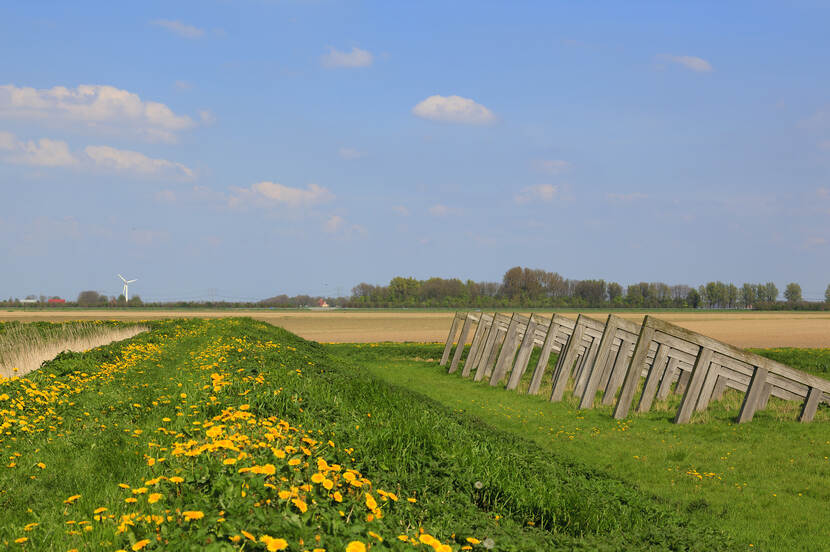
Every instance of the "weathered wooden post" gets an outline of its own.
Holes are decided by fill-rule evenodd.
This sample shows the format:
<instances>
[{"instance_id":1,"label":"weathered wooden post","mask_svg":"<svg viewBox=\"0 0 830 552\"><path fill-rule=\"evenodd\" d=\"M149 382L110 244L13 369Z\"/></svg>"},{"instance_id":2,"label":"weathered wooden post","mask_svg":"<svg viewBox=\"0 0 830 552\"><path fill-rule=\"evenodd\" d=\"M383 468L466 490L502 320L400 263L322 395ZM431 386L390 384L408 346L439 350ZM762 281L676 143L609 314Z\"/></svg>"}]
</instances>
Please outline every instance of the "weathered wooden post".
<instances>
[{"instance_id":1,"label":"weathered wooden post","mask_svg":"<svg viewBox=\"0 0 830 552\"><path fill-rule=\"evenodd\" d=\"M688 423L695 408L700 392L709 369L713 353L711 349L704 347L700 347L695 363L692 369L690 378L674 420L675 423Z\"/></svg>"},{"instance_id":2,"label":"weathered wooden post","mask_svg":"<svg viewBox=\"0 0 830 552\"><path fill-rule=\"evenodd\" d=\"M619 397L615 406L614 415L614 419L624 419L628 414L632 401L635 392L641 376L642 370L648 354L654 331L648 323L650 317L646 316L640 331L633 355L626 371Z\"/></svg>"},{"instance_id":3,"label":"weathered wooden post","mask_svg":"<svg viewBox=\"0 0 830 552\"><path fill-rule=\"evenodd\" d=\"M519 344L519 338L520 328L523 324L521 314L514 313L497 361L489 382L491 386L497 386L504 376L508 367L512 362Z\"/></svg>"},{"instance_id":4,"label":"weathered wooden post","mask_svg":"<svg viewBox=\"0 0 830 552\"><path fill-rule=\"evenodd\" d=\"M464 350L470 329L475 320L472 314L468 313L464 321L462 328L450 368L449 368L448 373L453 373L457 370L459 362Z\"/></svg>"},{"instance_id":5,"label":"weathered wooden post","mask_svg":"<svg viewBox=\"0 0 830 552\"><path fill-rule=\"evenodd\" d=\"M512 370L506 386L507 390L515 390L517 387L524 373L534 346L537 323L535 319L531 316L527 324L524 337L522 341Z\"/></svg>"},{"instance_id":6,"label":"weathered wooden post","mask_svg":"<svg viewBox=\"0 0 830 552\"><path fill-rule=\"evenodd\" d=\"M469 351L462 370L462 377L468 377L476 363L480 355L487 333L492 322L492 317L484 313L480 313L478 325Z\"/></svg>"},{"instance_id":7,"label":"weathered wooden post","mask_svg":"<svg viewBox=\"0 0 830 552\"><path fill-rule=\"evenodd\" d=\"M458 328L460 322L459 318L459 314L460 313L456 312L453 317L450 330L442 357L439 365L443 367L447 363Z\"/></svg>"},{"instance_id":8,"label":"weathered wooden post","mask_svg":"<svg viewBox=\"0 0 830 552\"><path fill-rule=\"evenodd\" d=\"M527 393L533 395L537 394L541 385L543 377L547 367L552 349L557 345L556 341L560 325L556 318L560 315L554 314L550 321L540 355L531 380Z\"/></svg>"}]
</instances>

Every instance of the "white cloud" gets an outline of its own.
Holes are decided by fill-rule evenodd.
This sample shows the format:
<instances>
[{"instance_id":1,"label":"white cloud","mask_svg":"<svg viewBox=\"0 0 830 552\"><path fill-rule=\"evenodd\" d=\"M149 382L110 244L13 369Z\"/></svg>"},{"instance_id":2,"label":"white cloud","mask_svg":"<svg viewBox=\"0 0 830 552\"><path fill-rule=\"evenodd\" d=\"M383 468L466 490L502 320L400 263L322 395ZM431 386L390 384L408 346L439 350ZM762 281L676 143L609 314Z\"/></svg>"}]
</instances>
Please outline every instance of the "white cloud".
<instances>
[{"instance_id":1,"label":"white cloud","mask_svg":"<svg viewBox=\"0 0 830 552\"><path fill-rule=\"evenodd\" d=\"M467 124L492 124L496 119L495 115L487 108L471 99L465 98L455 95L446 97L438 95L432 95L413 107L412 112L417 117L436 121Z\"/></svg>"},{"instance_id":2,"label":"white cloud","mask_svg":"<svg viewBox=\"0 0 830 552\"><path fill-rule=\"evenodd\" d=\"M691 56L684 56L662 55L658 58L684 66L686 68L696 72L709 72L713 71L713 68L709 62L699 57Z\"/></svg>"},{"instance_id":3,"label":"white cloud","mask_svg":"<svg viewBox=\"0 0 830 552\"><path fill-rule=\"evenodd\" d=\"M401 205L397 206L393 206L392 209L394 212L402 216L409 216L409 210L404 206Z\"/></svg>"},{"instance_id":4,"label":"white cloud","mask_svg":"<svg viewBox=\"0 0 830 552\"><path fill-rule=\"evenodd\" d=\"M330 233L334 233L341 229L345 223L345 220L341 217L337 215L334 215L327 219L324 225L324 230Z\"/></svg>"},{"instance_id":5,"label":"white cloud","mask_svg":"<svg viewBox=\"0 0 830 552\"><path fill-rule=\"evenodd\" d=\"M817 196L823 199L830 199L830 188L826 188L822 187L816 190Z\"/></svg>"},{"instance_id":6,"label":"white cloud","mask_svg":"<svg viewBox=\"0 0 830 552\"><path fill-rule=\"evenodd\" d=\"M342 217L338 215L332 215L327 219L323 225L323 229L326 233L333 234L337 234L345 236L350 236L354 234L366 234L367 232L365 228L356 224L350 224Z\"/></svg>"},{"instance_id":7,"label":"white cloud","mask_svg":"<svg viewBox=\"0 0 830 552\"><path fill-rule=\"evenodd\" d=\"M174 87L179 90L189 90L193 88L193 86L190 82L182 80L178 80L174 82Z\"/></svg>"},{"instance_id":8,"label":"white cloud","mask_svg":"<svg viewBox=\"0 0 830 552\"><path fill-rule=\"evenodd\" d=\"M188 116L175 114L166 104L142 100L137 94L107 85L79 85L75 90L60 86L49 89L39 89L9 85L0 85L0 118L6 118L43 121L47 123L78 123L89 129L105 129L109 131L119 131L130 130L150 140L175 141L175 133L192 128L196 123Z\"/></svg>"},{"instance_id":9,"label":"white cloud","mask_svg":"<svg viewBox=\"0 0 830 552\"><path fill-rule=\"evenodd\" d=\"M537 171L551 175L555 175L563 173L572 167L570 162L562 160L536 160L533 164Z\"/></svg>"},{"instance_id":10,"label":"white cloud","mask_svg":"<svg viewBox=\"0 0 830 552\"><path fill-rule=\"evenodd\" d=\"M147 175L172 175L189 179L195 176L193 170L182 164L163 159L151 158L141 153L127 150L121 150L108 146L87 146L84 151L94 164L101 167L114 170L132 172Z\"/></svg>"},{"instance_id":11,"label":"white cloud","mask_svg":"<svg viewBox=\"0 0 830 552\"><path fill-rule=\"evenodd\" d=\"M365 152L352 148L347 147L343 147L339 149L338 154L342 159L347 160L352 160L361 158L366 156Z\"/></svg>"},{"instance_id":12,"label":"white cloud","mask_svg":"<svg viewBox=\"0 0 830 552\"><path fill-rule=\"evenodd\" d=\"M519 204L524 204L533 201L540 201L549 202L555 199L558 195L560 190L558 186L547 184L539 184L541 185L532 186L524 188L519 194L514 197L514 201Z\"/></svg>"},{"instance_id":13,"label":"white cloud","mask_svg":"<svg viewBox=\"0 0 830 552\"><path fill-rule=\"evenodd\" d=\"M216 118L214 114L209 110L199 110L199 116L202 124L208 126L213 124L216 122Z\"/></svg>"},{"instance_id":14,"label":"white cloud","mask_svg":"<svg viewBox=\"0 0 830 552\"><path fill-rule=\"evenodd\" d=\"M0 151L8 152L2 156L2 161L9 163L33 166L54 167L61 167L74 166L79 163L69 150L68 144L64 141L42 138L38 140L20 141L12 133L0 131Z\"/></svg>"},{"instance_id":15,"label":"white cloud","mask_svg":"<svg viewBox=\"0 0 830 552\"><path fill-rule=\"evenodd\" d=\"M442 204L437 204L429 207L428 211L431 215L435 216L440 217L448 216L456 213L456 210Z\"/></svg>"},{"instance_id":16,"label":"white cloud","mask_svg":"<svg viewBox=\"0 0 830 552\"><path fill-rule=\"evenodd\" d=\"M322 56L321 61L324 67L333 68L337 68L341 67L348 68L367 67L373 64L373 55L369 52L356 47L352 48L351 52L342 52L330 47L328 53Z\"/></svg>"},{"instance_id":17,"label":"white cloud","mask_svg":"<svg viewBox=\"0 0 830 552\"><path fill-rule=\"evenodd\" d=\"M628 202L638 200L647 199L649 195L637 192L632 193L606 193L605 199L609 201L624 202Z\"/></svg>"},{"instance_id":18,"label":"white cloud","mask_svg":"<svg viewBox=\"0 0 830 552\"><path fill-rule=\"evenodd\" d=\"M251 203L259 205L276 205L281 204L291 207L309 206L332 200L335 196L327 189L316 184L310 184L307 189L294 188L270 181L265 181L254 184L248 188L231 187L232 193L229 200L229 205L236 206L246 203Z\"/></svg>"},{"instance_id":19,"label":"white cloud","mask_svg":"<svg viewBox=\"0 0 830 552\"><path fill-rule=\"evenodd\" d=\"M166 29L167 30L184 38L193 39L201 38L206 33L203 29L174 20L159 19L151 22L152 24Z\"/></svg>"}]
</instances>

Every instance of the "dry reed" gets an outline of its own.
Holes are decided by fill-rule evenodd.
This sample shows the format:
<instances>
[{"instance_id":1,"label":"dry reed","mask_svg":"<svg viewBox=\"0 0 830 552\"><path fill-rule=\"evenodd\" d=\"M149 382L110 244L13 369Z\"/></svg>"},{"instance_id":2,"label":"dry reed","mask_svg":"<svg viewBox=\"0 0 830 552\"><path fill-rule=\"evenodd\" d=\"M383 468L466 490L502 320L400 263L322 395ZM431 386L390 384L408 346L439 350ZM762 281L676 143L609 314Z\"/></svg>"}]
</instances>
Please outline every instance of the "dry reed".
<instances>
[{"instance_id":1,"label":"dry reed","mask_svg":"<svg viewBox=\"0 0 830 552\"><path fill-rule=\"evenodd\" d=\"M97 323L69 323L51 325L47 327L24 324L14 324L7 326L0 336L0 378L20 377L39 368L43 362L54 358L63 351L81 352L117 341L130 338L148 329L140 325L110 326Z\"/></svg>"}]
</instances>

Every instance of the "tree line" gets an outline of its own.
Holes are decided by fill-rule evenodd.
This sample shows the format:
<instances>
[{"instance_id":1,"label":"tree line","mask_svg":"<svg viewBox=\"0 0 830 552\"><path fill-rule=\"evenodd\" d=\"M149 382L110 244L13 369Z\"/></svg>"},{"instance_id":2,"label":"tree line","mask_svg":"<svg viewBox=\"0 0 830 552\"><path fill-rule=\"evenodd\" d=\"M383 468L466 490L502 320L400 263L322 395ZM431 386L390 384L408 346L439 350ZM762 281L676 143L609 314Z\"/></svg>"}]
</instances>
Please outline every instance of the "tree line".
<instances>
[{"instance_id":1,"label":"tree line","mask_svg":"<svg viewBox=\"0 0 830 552\"><path fill-rule=\"evenodd\" d=\"M565 278L556 272L514 266L506 271L501 282L492 282L441 278L437 277L421 280L411 277L394 277L388 285L358 284L352 289L349 297L324 297L305 295L279 295L256 302L198 301L183 301L144 303L137 294L127 302L123 295L115 297L92 291L82 291L75 301L67 301L63 306L96 307L215 308L297 308L318 306L322 302L332 307L369 308L404 308L433 307L456 308L690 308L776 310L790 309L813 310L830 310L830 284L826 289L824 302L804 301L799 283L789 283L783 291L784 301L779 301L779 290L774 283L744 283L740 286L715 280L696 287L684 284L671 285L661 282L640 282L625 286L600 279L577 280ZM26 302L11 298L0 302L0 306L34 306L60 308L47 300L58 298L29 295Z\"/></svg>"}]
</instances>

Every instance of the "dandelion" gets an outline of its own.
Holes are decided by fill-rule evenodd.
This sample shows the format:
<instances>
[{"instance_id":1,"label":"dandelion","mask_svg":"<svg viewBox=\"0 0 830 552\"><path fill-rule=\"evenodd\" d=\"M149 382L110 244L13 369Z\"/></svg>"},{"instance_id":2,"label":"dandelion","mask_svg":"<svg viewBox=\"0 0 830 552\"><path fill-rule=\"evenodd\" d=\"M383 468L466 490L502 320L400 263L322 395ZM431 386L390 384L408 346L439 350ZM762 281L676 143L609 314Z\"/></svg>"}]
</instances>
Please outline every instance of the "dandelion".
<instances>
[{"instance_id":1,"label":"dandelion","mask_svg":"<svg viewBox=\"0 0 830 552\"><path fill-rule=\"evenodd\" d=\"M178 476L172 476L174 477L170 477L169 480L171 483L178 484L182 483L184 481L183 478L182 478Z\"/></svg>"},{"instance_id":2,"label":"dandelion","mask_svg":"<svg viewBox=\"0 0 830 552\"><path fill-rule=\"evenodd\" d=\"M15 541L14 542L18 544L22 544L28 541L28 538L26 537L22 537L15 539Z\"/></svg>"},{"instance_id":3,"label":"dandelion","mask_svg":"<svg viewBox=\"0 0 830 552\"><path fill-rule=\"evenodd\" d=\"M148 503L153 504L157 502L163 498L163 495L159 493L151 493L148 497Z\"/></svg>"},{"instance_id":4,"label":"dandelion","mask_svg":"<svg viewBox=\"0 0 830 552\"><path fill-rule=\"evenodd\" d=\"M286 549L289 543L284 539L280 538L275 538L268 535L263 535L260 539L266 546L268 551L271 552L280 551Z\"/></svg>"},{"instance_id":5,"label":"dandelion","mask_svg":"<svg viewBox=\"0 0 830 552\"><path fill-rule=\"evenodd\" d=\"M366 548L365 544L359 541L351 541L346 548L346 552L366 552Z\"/></svg>"},{"instance_id":6,"label":"dandelion","mask_svg":"<svg viewBox=\"0 0 830 552\"><path fill-rule=\"evenodd\" d=\"M73 495L64 500L65 505L66 504L72 504L78 500L81 496L80 494L76 494L78 495Z\"/></svg>"},{"instance_id":7,"label":"dandelion","mask_svg":"<svg viewBox=\"0 0 830 552\"><path fill-rule=\"evenodd\" d=\"M186 521L192 521L201 519L204 517L204 513L201 511L185 511L181 513Z\"/></svg>"},{"instance_id":8,"label":"dandelion","mask_svg":"<svg viewBox=\"0 0 830 552\"><path fill-rule=\"evenodd\" d=\"M150 542L150 540L148 539L143 539L134 543L131 548L133 551L137 551L141 550L147 546Z\"/></svg>"}]
</instances>

